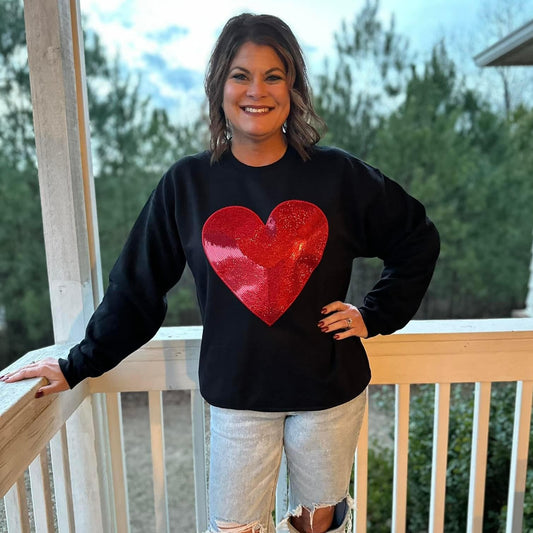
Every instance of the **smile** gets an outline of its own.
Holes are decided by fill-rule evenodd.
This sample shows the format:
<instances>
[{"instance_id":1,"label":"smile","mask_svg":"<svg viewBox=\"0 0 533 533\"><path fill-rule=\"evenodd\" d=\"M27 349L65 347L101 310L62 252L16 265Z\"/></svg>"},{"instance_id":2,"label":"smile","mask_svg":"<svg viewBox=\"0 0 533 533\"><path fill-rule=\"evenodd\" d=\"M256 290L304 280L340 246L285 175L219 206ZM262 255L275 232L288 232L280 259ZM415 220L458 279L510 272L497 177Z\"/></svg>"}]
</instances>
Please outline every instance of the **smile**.
<instances>
[{"instance_id":1,"label":"smile","mask_svg":"<svg viewBox=\"0 0 533 533\"><path fill-rule=\"evenodd\" d=\"M244 107L242 108L246 113L262 114L266 113L270 111L270 108L266 107L257 108L255 107Z\"/></svg>"}]
</instances>

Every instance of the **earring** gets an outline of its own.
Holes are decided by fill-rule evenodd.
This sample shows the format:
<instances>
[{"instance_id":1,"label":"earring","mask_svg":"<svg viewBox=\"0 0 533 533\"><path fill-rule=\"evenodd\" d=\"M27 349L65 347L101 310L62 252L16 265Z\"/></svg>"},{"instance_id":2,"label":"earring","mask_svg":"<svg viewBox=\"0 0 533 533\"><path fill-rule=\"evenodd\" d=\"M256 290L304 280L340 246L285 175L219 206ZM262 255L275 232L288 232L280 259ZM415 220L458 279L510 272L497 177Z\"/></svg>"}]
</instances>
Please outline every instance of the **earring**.
<instances>
[{"instance_id":1,"label":"earring","mask_svg":"<svg viewBox=\"0 0 533 533\"><path fill-rule=\"evenodd\" d=\"M285 121L282 126L282 133L285 134L287 133L288 125L287 126L287 121Z\"/></svg>"},{"instance_id":2,"label":"earring","mask_svg":"<svg viewBox=\"0 0 533 533\"><path fill-rule=\"evenodd\" d=\"M231 125L230 121L226 118L225 124L224 135L225 139L228 141L232 139Z\"/></svg>"}]
</instances>

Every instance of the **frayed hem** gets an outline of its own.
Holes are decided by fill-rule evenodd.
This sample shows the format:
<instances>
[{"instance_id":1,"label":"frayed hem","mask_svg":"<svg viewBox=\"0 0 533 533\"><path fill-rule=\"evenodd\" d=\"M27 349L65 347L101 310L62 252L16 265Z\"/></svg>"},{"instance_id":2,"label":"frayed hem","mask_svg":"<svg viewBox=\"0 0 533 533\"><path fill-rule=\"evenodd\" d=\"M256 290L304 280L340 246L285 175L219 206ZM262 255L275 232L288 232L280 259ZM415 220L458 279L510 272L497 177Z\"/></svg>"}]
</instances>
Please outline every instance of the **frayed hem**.
<instances>
[{"instance_id":1,"label":"frayed hem","mask_svg":"<svg viewBox=\"0 0 533 533\"><path fill-rule=\"evenodd\" d=\"M222 520L215 520L217 528L218 529L214 530L209 529L206 533L242 533L246 532L251 531L251 533L267 533L266 528L259 522L261 521L256 521L243 525L239 523L226 521Z\"/></svg>"}]
</instances>

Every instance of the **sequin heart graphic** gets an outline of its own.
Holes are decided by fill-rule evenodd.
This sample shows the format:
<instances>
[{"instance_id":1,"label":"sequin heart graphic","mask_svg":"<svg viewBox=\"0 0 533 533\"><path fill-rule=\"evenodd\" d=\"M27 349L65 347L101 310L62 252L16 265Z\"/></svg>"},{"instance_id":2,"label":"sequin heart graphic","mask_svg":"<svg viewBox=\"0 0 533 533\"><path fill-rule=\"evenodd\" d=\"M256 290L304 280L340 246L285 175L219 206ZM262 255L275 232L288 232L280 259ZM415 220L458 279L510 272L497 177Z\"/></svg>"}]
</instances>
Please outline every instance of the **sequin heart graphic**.
<instances>
[{"instance_id":1,"label":"sequin heart graphic","mask_svg":"<svg viewBox=\"0 0 533 533\"><path fill-rule=\"evenodd\" d=\"M253 313L270 326L288 309L303 289L312 273L321 261L328 236L328 221L319 207L307 201L290 200L281 203L273 209L265 225L253 210L240 206L230 206L221 209L212 214L204 224L202 235L203 248L210 263L216 273L241 302Z\"/></svg>"}]
</instances>

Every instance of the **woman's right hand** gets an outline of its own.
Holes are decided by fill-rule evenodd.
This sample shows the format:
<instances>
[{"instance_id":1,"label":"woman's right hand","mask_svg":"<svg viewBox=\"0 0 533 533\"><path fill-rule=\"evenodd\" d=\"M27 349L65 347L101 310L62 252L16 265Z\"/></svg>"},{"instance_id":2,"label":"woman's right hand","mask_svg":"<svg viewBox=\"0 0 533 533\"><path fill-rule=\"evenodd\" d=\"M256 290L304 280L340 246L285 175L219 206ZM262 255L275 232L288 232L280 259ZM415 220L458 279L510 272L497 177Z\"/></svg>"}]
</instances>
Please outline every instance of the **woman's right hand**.
<instances>
[{"instance_id":1,"label":"woman's right hand","mask_svg":"<svg viewBox=\"0 0 533 533\"><path fill-rule=\"evenodd\" d=\"M58 361L55 358L49 357L42 360L29 364L14 371L7 373L0 377L0 381L7 383L11 383L30 378L43 377L47 379L48 384L39 388L35 396L37 398L50 394L68 390L69 386L60 368Z\"/></svg>"}]
</instances>

